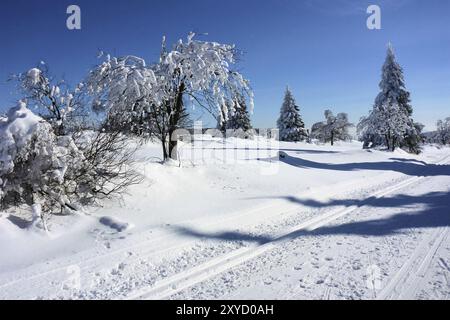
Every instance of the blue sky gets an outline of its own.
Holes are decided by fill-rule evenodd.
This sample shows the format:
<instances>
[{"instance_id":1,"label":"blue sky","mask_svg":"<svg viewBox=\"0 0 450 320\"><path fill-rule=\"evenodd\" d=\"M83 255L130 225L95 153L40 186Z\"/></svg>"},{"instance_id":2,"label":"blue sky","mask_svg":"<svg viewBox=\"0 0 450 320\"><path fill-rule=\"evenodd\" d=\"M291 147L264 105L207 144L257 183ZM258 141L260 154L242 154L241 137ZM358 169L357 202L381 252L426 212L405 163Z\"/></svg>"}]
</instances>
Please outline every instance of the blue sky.
<instances>
[{"instance_id":1,"label":"blue sky","mask_svg":"<svg viewBox=\"0 0 450 320\"><path fill-rule=\"evenodd\" d=\"M162 35L166 35L170 43L192 31L209 34L204 39L234 44L246 52L238 67L251 82L255 93L254 127L275 126L286 85L290 86L308 126L322 119L324 109L348 113L354 123L370 109L376 96L387 42L393 43L399 62L404 68L407 87L411 92L416 120L426 124L428 130L433 130L437 119L450 116L450 0L375 0L369 1L331 0L232 0L222 1L202 0L178 1L134 0L73 0L69 1L61 0L1 0L0 8L0 109L3 110L15 104L17 97L14 86L6 81L10 74L27 70L43 59L49 65L53 74L74 84L83 79L89 69L98 62L96 55L100 49L115 55L132 54L142 56L149 62L157 59ZM66 7L71 4L80 5L82 13L82 30L70 31L66 29ZM368 4L379 4L382 10L382 30L368 30L366 26Z\"/></svg>"}]
</instances>

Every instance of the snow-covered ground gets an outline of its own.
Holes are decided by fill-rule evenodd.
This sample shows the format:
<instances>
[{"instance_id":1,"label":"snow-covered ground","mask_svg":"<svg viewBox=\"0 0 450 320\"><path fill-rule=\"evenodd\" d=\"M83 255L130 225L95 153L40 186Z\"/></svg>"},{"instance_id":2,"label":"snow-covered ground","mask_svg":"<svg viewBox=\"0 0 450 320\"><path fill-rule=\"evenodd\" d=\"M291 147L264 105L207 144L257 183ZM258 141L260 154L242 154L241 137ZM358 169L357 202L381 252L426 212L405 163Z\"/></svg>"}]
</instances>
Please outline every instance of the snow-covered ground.
<instances>
[{"instance_id":1,"label":"snow-covered ground","mask_svg":"<svg viewBox=\"0 0 450 320\"><path fill-rule=\"evenodd\" d=\"M86 214L51 218L49 235L27 227L28 216L26 212L4 212L0 214L0 298L39 299L212 299L374 299L401 298L448 299L450 295L450 149L427 146L421 155L415 156L401 151L391 152L361 150L361 143L341 143L335 146L300 143L279 143L262 139L252 140L229 139L225 142L209 138L180 148L181 161L161 165L159 144L146 144L139 152L139 169L145 177L143 183L131 187L123 198L105 202L101 208L87 208Z\"/></svg>"}]
</instances>

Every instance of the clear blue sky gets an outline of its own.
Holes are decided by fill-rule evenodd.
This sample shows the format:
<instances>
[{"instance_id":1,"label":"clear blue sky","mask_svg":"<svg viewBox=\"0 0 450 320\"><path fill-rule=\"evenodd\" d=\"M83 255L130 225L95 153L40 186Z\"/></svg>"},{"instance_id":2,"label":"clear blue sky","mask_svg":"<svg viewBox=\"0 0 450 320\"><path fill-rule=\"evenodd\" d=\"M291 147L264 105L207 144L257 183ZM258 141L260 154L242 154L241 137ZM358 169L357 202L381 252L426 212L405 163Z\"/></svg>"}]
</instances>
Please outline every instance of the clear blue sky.
<instances>
[{"instance_id":1,"label":"clear blue sky","mask_svg":"<svg viewBox=\"0 0 450 320\"><path fill-rule=\"evenodd\" d=\"M97 63L96 54L100 50L118 55L129 54L140 55L150 62L157 59L162 34L172 42L192 31L210 34L204 39L235 44L246 53L239 66L244 75L251 80L255 95L255 109L253 120L255 127L270 127L275 125L286 84L291 87L308 126L322 119L323 111L328 108L336 112L347 112L354 123L370 109L376 96L387 42L393 43L399 62L404 68L407 87L411 91L416 120L426 124L428 130L432 130L437 119L450 116L450 0L374 0L370 1L346 0L236 0L219 1L205 0L174 1L138 0L70 0L1 0L0 8L0 110L12 106L17 98L14 87L5 81L10 74L27 70L44 59L57 77L64 77L72 84L82 80L88 69ZM372 32L366 28L366 9L369 4L379 4L382 10L382 30ZM82 31L70 31L66 29L66 7L71 4L80 5L82 13Z\"/></svg>"}]
</instances>

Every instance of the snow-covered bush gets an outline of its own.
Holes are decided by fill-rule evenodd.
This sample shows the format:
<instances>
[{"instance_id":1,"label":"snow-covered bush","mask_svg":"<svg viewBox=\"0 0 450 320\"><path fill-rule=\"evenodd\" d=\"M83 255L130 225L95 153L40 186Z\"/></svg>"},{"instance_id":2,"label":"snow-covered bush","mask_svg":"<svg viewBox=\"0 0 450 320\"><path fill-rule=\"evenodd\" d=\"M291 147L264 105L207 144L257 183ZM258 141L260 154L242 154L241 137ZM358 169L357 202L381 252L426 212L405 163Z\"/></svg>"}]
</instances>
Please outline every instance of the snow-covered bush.
<instances>
[{"instance_id":1,"label":"snow-covered bush","mask_svg":"<svg viewBox=\"0 0 450 320\"><path fill-rule=\"evenodd\" d=\"M134 169L134 156L138 146L136 142L120 132L114 132L108 133L91 131L83 132L73 135L74 142L82 153L84 158L84 162L82 170L77 173L74 179L77 183L88 187L86 192L80 200L81 204L90 204L99 199L106 198L115 195L120 195L128 186L141 182L142 178Z\"/></svg>"},{"instance_id":2,"label":"snow-covered bush","mask_svg":"<svg viewBox=\"0 0 450 320\"><path fill-rule=\"evenodd\" d=\"M289 88L286 88L284 99L283 103L280 110L280 116L277 121L277 125L279 130L279 139L282 141L287 141L296 142L305 140L307 137L307 132L305 128L305 125L301 117L299 112L299 108L296 104L295 100Z\"/></svg>"},{"instance_id":3,"label":"snow-covered bush","mask_svg":"<svg viewBox=\"0 0 450 320\"><path fill-rule=\"evenodd\" d=\"M0 193L2 206L6 206L26 204L35 208L40 207L39 212L54 212L71 206L74 196L79 186L75 184L71 176L80 169L83 164L83 155L77 148L69 136L56 136L50 124L30 111L24 102L19 102L15 108L10 109L6 120L0 124L0 175L1 189Z\"/></svg>"},{"instance_id":4,"label":"snow-covered bush","mask_svg":"<svg viewBox=\"0 0 450 320\"><path fill-rule=\"evenodd\" d=\"M311 131L311 138L316 139L322 142L330 142L333 146L335 141L341 140L343 141L352 139L348 129L354 126L349 122L347 113L339 113L335 117L331 110L326 110L324 114L326 119L326 122L320 122L313 125Z\"/></svg>"},{"instance_id":5,"label":"snow-covered bush","mask_svg":"<svg viewBox=\"0 0 450 320\"><path fill-rule=\"evenodd\" d=\"M123 147L124 142L115 136L94 133L92 140L86 142L85 147L79 148L71 136L57 136L48 122L31 112L26 106L25 102L21 101L15 108L10 109L6 118L0 124L0 199L2 207L19 206L25 204L31 207L36 215L37 213L44 222L46 215L67 210L76 210L79 205L88 204L100 198L122 190L131 183L137 182L137 176L130 173L127 160L130 156ZM83 145L79 139L79 146Z\"/></svg>"}]
</instances>

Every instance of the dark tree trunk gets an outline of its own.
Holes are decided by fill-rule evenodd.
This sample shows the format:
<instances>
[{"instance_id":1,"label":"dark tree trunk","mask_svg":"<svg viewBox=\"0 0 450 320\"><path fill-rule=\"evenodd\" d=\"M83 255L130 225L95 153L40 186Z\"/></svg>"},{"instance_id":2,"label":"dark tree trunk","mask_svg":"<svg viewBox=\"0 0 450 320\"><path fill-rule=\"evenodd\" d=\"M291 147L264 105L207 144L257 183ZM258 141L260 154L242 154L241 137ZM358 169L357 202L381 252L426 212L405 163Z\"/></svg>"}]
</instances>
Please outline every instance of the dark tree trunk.
<instances>
[{"instance_id":1,"label":"dark tree trunk","mask_svg":"<svg viewBox=\"0 0 450 320\"><path fill-rule=\"evenodd\" d=\"M161 139L163 151L163 157L164 161L168 159L169 156L167 151L166 142L166 138L164 137Z\"/></svg>"},{"instance_id":2,"label":"dark tree trunk","mask_svg":"<svg viewBox=\"0 0 450 320\"><path fill-rule=\"evenodd\" d=\"M183 95L185 88L183 81L179 87L174 103L173 108L174 106L174 111L170 118L169 125L169 139L168 143L169 149L168 147L169 157L172 159L177 160L177 143L178 137L174 136L174 132L178 129L179 123L183 115Z\"/></svg>"},{"instance_id":3,"label":"dark tree trunk","mask_svg":"<svg viewBox=\"0 0 450 320\"><path fill-rule=\"evenodd\" d=\"M177 151L177 141L174 136L173 139L171 138L169 141L169 152L170 158L174 160L178 160ZM172 137L173 131L170 135Z\"/></svg>"},{"instance_id":4,"label":"dark tree trunk","mask_svg":"<svg viewBox=\"0 0 450 320\"><path fill-rule=\"evenodd\" d=\"M388 134L385 135L387 149L389 150L391 149L390 138Z\"/></svg>"}]
</instances>

